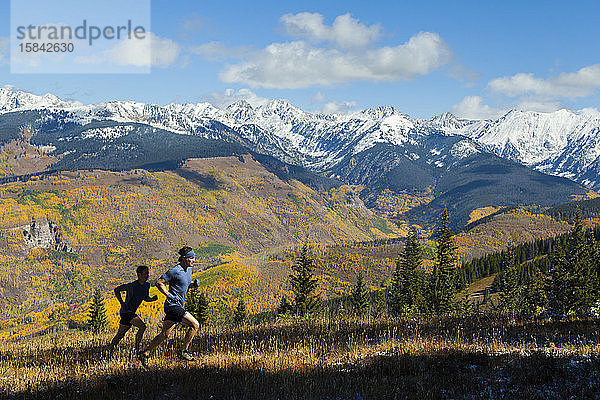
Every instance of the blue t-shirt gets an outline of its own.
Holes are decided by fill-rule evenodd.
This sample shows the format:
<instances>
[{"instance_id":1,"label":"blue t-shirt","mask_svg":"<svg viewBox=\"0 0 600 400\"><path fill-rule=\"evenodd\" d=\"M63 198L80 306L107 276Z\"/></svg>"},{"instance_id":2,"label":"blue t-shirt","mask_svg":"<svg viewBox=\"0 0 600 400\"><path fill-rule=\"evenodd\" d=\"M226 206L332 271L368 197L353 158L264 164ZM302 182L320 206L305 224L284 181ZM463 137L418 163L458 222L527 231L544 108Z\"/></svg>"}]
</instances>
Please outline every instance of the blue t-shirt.
<instances>
[{"instance_id":1,"label":"blue t-shirt","mask_svg":"<svg viewBox=\"0 0 600 400\"><path fill-rule=\"evenodd\" d=\"M177 305L178 306L183 307L186 299L188 288L192 281L192 268L188 267L185 271L181 265L177 264L162 275L161 278L164 279L169 286L169 292L164 304L165 309L171 306Z\"/></svg>"}]
</instances>

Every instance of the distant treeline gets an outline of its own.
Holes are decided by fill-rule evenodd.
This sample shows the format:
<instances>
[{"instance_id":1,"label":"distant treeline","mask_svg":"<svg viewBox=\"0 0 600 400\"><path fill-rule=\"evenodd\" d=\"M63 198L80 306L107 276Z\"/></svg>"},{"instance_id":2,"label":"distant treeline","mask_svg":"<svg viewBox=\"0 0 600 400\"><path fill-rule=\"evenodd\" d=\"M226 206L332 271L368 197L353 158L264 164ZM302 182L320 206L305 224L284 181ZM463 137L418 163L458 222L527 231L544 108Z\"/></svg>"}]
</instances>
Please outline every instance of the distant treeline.
<instances>
[{"instance_id":1,"label":"distant treeline","mask_svg":"<svg viewBox=\"0 0 600 400\"><path fill-rule=\"evenodd\" d=\"M339 245L339 246L348 248L355 247L363 247L372 248L381 246L390 245L401 243L404 243L405 239L404 237L397 237L393 238L381 239L376 239L364 241L359 241L347 242Z\"/></svg>"},{"instance_id":2,"label":"distant treeline","mask_svg":"<svg viewBox=\"0 0 600 400\"><path fill-rule=\"evenodd\" d=\"M591 218L600 216L600 197L587 200L572 202L550 208L545 212L556 220L571 221L575 220L578 208L580 211L581 218Z\"/></svg>"},{"instance_id":3,"label":"distant treeline","mask_svg":"<svg viewBox=\"0 0 600 400\"><path fill-rule=\"evenodd\" d=\"M547 273L551 270L552 263L550 255L558 248L565 248L570 233L566 233L553 237L545 238L527 242L514 246L511 250L517 264L521 265L523 279L529 278L529 271L534 268L539 268L542 273ZM465 263L459 268L459 279L467 284L472 283L480 279L499 273L503 271L503 262L508 251L504 250L503 251L492 253ZM600 226L586 230L586 234L590 236L597 245L600 245Z\"/></svg>"},{"instance_id":4,"label":"distant treeline","mask_svg":"<svg viewBox=\"0 0 600 400\"><path fill-rule=\"evenodd\" d=\"M525 264L538 267L542 272L547 272L550 267L550 261L547 256L555 250L557 245L564 246L569 235L566 233L555 237L545 238L519 244L513 247L512 250L516 262L520 264ZM506 255L506 250L492 253L465 263L458 270L459 279L467 285L481 279L503 271L503 261Z\"/></svg>"}]
</instances>

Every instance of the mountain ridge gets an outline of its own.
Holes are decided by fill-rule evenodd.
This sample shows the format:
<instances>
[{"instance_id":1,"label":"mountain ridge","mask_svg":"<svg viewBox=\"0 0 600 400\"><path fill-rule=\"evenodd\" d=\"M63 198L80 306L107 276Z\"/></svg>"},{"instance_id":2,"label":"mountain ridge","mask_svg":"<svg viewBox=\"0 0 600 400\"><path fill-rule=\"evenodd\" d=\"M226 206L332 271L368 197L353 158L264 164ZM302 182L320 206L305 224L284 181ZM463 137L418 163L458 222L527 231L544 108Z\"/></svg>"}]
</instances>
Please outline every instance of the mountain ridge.
<instances>
[{"instance_id":1,"label":"mountain ridge","mask_svg":"<svg viewBox=\"0 0 600 400\"><path fill-rule=\"evenodd\" d=\"M582 196L587 192L583 187L559 178L551 178L520 165L518 147L513 161L506 150L500 151L484 140L484 131L494 122L461 120L448 113L431 120L414 120L390 105L344 114L326 114L306 112L284 100L274 100L255 106L246 101L239 101L221 109L206 103L161 106L129 101L119 101L85 105L68 102L53 101L48 105L48 97L18 94L29 101L0 115L0 142L23 140L45 150L58 160L52 165L59 169L95 168L120 170L183 160L190 157L225 156L252 152L270 155L286 164L298 166L314 173L355 185L368 185L360 196L369 204L373 205L387 188L398 194L419 195L432 189L435 196L445 196L445 200L432 202L433 209L424 206L433 219L440 209L450 205L456 207L457 225L466 222L471 209L490 206L537 203L551 206L570 200L572 195ZM503 191L494 190L485 196L476 194L479 187L503 187ZM450 182L456 182L460 189L448 187ZM298 176L307 176L304 172L297 172Z\"/></svg>"}]
</instances>

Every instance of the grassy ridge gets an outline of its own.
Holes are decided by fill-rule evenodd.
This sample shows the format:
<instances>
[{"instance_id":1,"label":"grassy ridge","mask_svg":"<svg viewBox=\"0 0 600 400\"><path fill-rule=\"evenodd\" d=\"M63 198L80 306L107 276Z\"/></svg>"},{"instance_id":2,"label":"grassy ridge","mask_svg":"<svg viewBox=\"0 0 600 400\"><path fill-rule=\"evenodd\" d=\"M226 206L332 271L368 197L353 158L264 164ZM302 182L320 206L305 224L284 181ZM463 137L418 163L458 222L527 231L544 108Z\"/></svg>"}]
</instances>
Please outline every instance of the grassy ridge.
<instances>
[{"instance_id":1,"label":"grassy ridge","mask_svg":"<svg viewBox=\"0 0 600 400\"><path fill-rule=\"evenodd\" d=\"M175 356L183 332L176 333L176 338L160 348L153 356L148 370L143 370L133 353L131 332L112 356L101 350L111 337L109 333L97 336L84 333L51 336L17 344L0 345L0 366L4 379L0 380L0 394L16 399L60 398L64 399L157 398L227 398L263 399L288 398L318 399L327 398L372 399L395 398L594 398L600 388L599 366L600 342L596 321L526 322L491 316L474 315L469 317L437 319L428 321L321 319L310 323L278 322L243 327L220 326L204 328L191 344L200 361L191 363L180 362ZM146 341L157 331L154 326L147 334Z\"/></svg>"}]
</instances>

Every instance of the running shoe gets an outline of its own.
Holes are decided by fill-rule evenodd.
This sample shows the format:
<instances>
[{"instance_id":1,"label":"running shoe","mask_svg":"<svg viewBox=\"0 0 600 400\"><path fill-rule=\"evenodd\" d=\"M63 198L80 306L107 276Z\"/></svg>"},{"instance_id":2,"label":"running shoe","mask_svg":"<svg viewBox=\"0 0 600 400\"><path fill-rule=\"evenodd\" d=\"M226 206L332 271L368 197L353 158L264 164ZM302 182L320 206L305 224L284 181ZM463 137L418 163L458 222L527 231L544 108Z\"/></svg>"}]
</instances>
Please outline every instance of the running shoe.
<instances>
[{"instance_id":1,"label":"running shoe","mask_svg":"<svg viewBox=\"0 0 600 400\"><path fill-rule=\"evenodd\" d=\"M138 354L138 358L142 365L146 368L148 368L148 364L149 356L142 352L139 352Z\"/></svg>"},{"instance_id":2,"label":"running shoe","mask_svg":"<svg viewBox=\"0 0 600 400\"><path fill-rule=\"evenodd\" d=\"M194 361L196 360L194 356L188 351L187 350L183 350L183 351L179 353L179 357L184 360L189 361Z\"/></svg>"}]
</instances>

